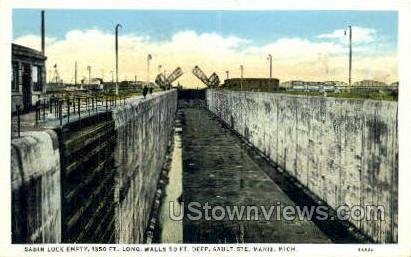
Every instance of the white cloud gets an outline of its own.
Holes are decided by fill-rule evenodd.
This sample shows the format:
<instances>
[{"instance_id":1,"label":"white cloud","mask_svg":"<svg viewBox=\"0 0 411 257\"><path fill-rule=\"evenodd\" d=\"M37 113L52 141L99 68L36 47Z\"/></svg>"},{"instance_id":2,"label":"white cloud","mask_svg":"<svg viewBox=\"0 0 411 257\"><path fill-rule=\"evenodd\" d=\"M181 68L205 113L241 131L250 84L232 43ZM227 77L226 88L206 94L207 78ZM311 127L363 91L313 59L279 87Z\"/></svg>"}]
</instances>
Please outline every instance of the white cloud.
<instances>
[{"instance_id":1,"label":"white cloud","mask_svg":"<svg viewBox=\"0 0 411 257\"><path fill-rule=\"evenodd\" d=\"M273 55L273 74L282 81L293 79L328 80L346 80L347 59L346 54L347 50L345 46L337 42L330 41L320 42L297 38L285 38L260 46L253 45L252 41L232 36L225 37L215 33L204 33L200 34L193 31L180 31L173 35L170 40L160 41L154 41L144 35L120 34L119 41L119 80L134 79L135 74L138 80L147 80L147 56L149 52L153 57L150 63L150 79L153 80L158 71L159 64L169 73L180 65L185 74L179 79L181 84L192 87L203 86L201 82L191 74L192 68L197 64L209 75L216 71L222 81L226 77L225 71L230 70L230 77L240 77L240 64L244 64L244 77L267 77L269 73L267 57L269 53ZM66 82L74 82L74 62L78 61L79 78L88 76L86 66L92 66L92 77L101 77L103 72L105 80L111 80L111 72L115 66L114 43L114 35L95 30L75 30L67 33L64 39L47 38L46 51L49 76L54 64L58 65L59 73ZM384 78L390 81L397 80L397 57L381 55L377 56L368 55L356 56L353 63L353 77L358 80L371 77L375 74L386 74ZM16 43L39 49L40 45L40 37L32 35L28 35L15 39ZM327 38L322 34L319 38Z\"/></svg>"},{"instance_id":2,"label":"white cloud","mask_svg":"<svg viewBox=\"0 0 411 257\"><path fill-rule=\"evenodd\" d=\"M40 37L36 35L30 34L19 37L16 41L15 39L15 43L18 43L26 46L32 48L40 50L41 48L41 44ZM55 38L46 37L45 39L46 43L45 46L48 47L57 41L56 40Z\"/></svg>"},{"instance_id":3,"label":"white cloud","mask_svg":"<svg viewBox=\"0 0 411 257\"><path fill-rule=\"evenodd\" d=\"M282 38L274 42L260 47L251 47L247 49L247 53L253 54L254 53L271 53L275 59L280 60L288 60L295 59L300 60L313 57L320 53L325 52L329 54L342 54L345 50L341 45L333 43L327 42L313 42L305 39L295 38Z\"/></svg>"},{"instance_id":4,"label":"white cloud","mask_svg":"<svg viewBox=\"0 0 411 257\"><path fill-rule=\"evenodd\" d=\"M353 44L370 43L375 41L377 32L375 29L362 27L352 26L352 40ZM330 33L318 35L317 37L323 39L332 39L337 40L344 43L348 42L348 28L346 29L339 29L334 31ZM346 30L346 33L343 32Z\"/></svg>"}]
</instances>

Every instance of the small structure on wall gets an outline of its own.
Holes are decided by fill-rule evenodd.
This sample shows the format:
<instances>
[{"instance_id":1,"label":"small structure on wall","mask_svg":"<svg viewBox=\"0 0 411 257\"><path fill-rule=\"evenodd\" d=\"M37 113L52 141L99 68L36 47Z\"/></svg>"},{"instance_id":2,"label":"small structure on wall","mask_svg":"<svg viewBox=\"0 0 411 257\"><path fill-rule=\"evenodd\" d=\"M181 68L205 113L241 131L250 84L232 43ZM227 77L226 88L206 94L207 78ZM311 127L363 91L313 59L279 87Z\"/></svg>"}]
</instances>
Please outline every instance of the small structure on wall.
<instances>
[{"instance_id":1,"label":"small structure on wall","mask_svg":"<svg viewBox=\"0 0 411 257\"><path fill-rule=\"evenodd\" d=\"M12 46L12 68L11 87L12 103L11 109L14 114L17 110L17 106L20 106L20 110L23 112L28 112L32 110L37 101L43 99L45 95L46 72L45 63L47 57L43 54L40 51L13 43Z\"/></svg>"}]
</instances>

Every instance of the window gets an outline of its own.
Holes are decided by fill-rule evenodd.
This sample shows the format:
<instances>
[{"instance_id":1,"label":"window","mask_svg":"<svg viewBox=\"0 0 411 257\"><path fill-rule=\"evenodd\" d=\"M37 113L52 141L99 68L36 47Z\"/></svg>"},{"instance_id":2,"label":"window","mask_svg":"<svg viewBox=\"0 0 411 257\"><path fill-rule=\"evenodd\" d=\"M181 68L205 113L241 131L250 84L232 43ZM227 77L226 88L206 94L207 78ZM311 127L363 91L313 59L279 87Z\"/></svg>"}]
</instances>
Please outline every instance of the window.
<instances>
[{"instance_id":1,"label":"window","mask_svg":"<svg viewBox=\"0 0 411 257\"><path fill-rule=\"evenodd\" d=\"M32 66L32 74L33 90L36 91L42 91L42 86L41 67L37 66Z\"/></svg>"},{"instance_id":2,"label":"window","mask_svg":"<svg viewBox=\"0 0 411 257\"><path fill-rule=\"evenodd\" d=\"M12 66L12 71L11 86L12 92L19 92L19 72L18 65L17 63L13 63Z\"/></svg>"}]
</instances>

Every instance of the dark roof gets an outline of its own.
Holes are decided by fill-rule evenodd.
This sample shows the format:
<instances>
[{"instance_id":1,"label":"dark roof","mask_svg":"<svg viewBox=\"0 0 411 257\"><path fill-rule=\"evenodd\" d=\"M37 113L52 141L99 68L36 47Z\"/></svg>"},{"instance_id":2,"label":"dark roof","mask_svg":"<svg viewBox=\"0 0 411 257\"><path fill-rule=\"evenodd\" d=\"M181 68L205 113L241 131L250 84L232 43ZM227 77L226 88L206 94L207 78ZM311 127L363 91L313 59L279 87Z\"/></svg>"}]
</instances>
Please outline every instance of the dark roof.
<instances>
[{"instance_id":1,"label":"dark roof","mask_svg":"<svg viewBox=\"0 0 411 257\"><path fill-rule=\"evenodd\" d=\"M41 52L31 48L20 45L13 43L12 44L12 57L14 56L18 57L32 58L43 60L45 60L48 58L41 53Z\"/></svg>"}]
</instances>

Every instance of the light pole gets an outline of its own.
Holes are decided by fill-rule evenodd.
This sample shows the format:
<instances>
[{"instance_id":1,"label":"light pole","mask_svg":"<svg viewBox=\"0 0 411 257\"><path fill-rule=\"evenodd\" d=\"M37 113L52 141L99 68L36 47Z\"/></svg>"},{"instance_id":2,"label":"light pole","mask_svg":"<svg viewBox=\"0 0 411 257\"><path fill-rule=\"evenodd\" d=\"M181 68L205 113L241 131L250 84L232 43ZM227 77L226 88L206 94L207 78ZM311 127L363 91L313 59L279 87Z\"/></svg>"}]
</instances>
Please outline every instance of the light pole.
<instances>
[{"instance_id":1,"label":"light pole","mask_svg":"<svg viewBox=\"0 0 411 257\"><path fill-rule=\"evenodd\" d=\"M270 54L269 53L267 58L269 61L269 86L271 86L272 74L272 55Z\"/></svg>"},{"instance_id":2,"label":"light pole","mask_svg":"<svg viewBox=\"0 0 411 257\"><path fill-rule=\"evenodd\" d=\"M41 51L42 55L45 55L45 21L44 17L45 11L43 10L41 10Z\"/></svg>"},{"instance_id":3,"label":"light pole","mask_svg":"<svg viewBox=\"0 0 411 257\"><path fill-rule=\"evenodd\" d=\"M243 65L240 65L241 76L240 81L240 88L242 91L243 87L243 72L244 68Z\"/></svg>"},{"instance_id":4,"label":"light pole","mask_svg":"<svg viewBox=\"0 0 411 257\"><path fill-rule=\"evenodd\" d=\"M272 56L270 53L267 58L268 61L269 59L269 70L270 68L269 72L270 76L269 74L270 81L272 78Z\"/></svg>"},{"instance_id":5,"label":"light pole","mask_svg":"<svg viewBox=\"0 0 411 257\"><path fill-rule=\"evenodd\" d=\"M91 82L91 66L87 66L88 73L89 73L88 83L90 86Z\"/></svg>"},{"instance_id":6,"label":"light pole","mask_svg":"<svg viewBox=\"0 0 411 257\"><path fill-rule=\"evenodd\" d=\"M115 27L115 50L116 66L116 95L118 95L118 29L121 28L122 28L122 26L121 24L117 24Z\"/></svg>"},{"instance_id":7,"label":"light pole","mask_svg":"<svg viewBox=\"0 0 411 257\"><path fill-rule=\"evenodd\" d=\"M349 34L349 86L351 86L352 74L352 29L351 25L348 26ZM344 33L346 36L346 31L348 30L345 30Z\"/></svg>"},{"instance_id":8,"label":"light pole","mask_svg":"<svg viewBox=\"0 0 411 257\"><path fill-rule=\"evenodd\" d=\"M75 61L75 88L77 85L77 61Z\"/></svg>"},{"instance_id":9,"label":"light pole","mask_svg":"<svg viewBox=\"0 0 411 257\"><path fill-rule=\"evenodd\" d=\"M149 84L149 71L150 61L152 58L151 54L148 54L147 57L147 87Z\"/></svg>"}]
</instances>

